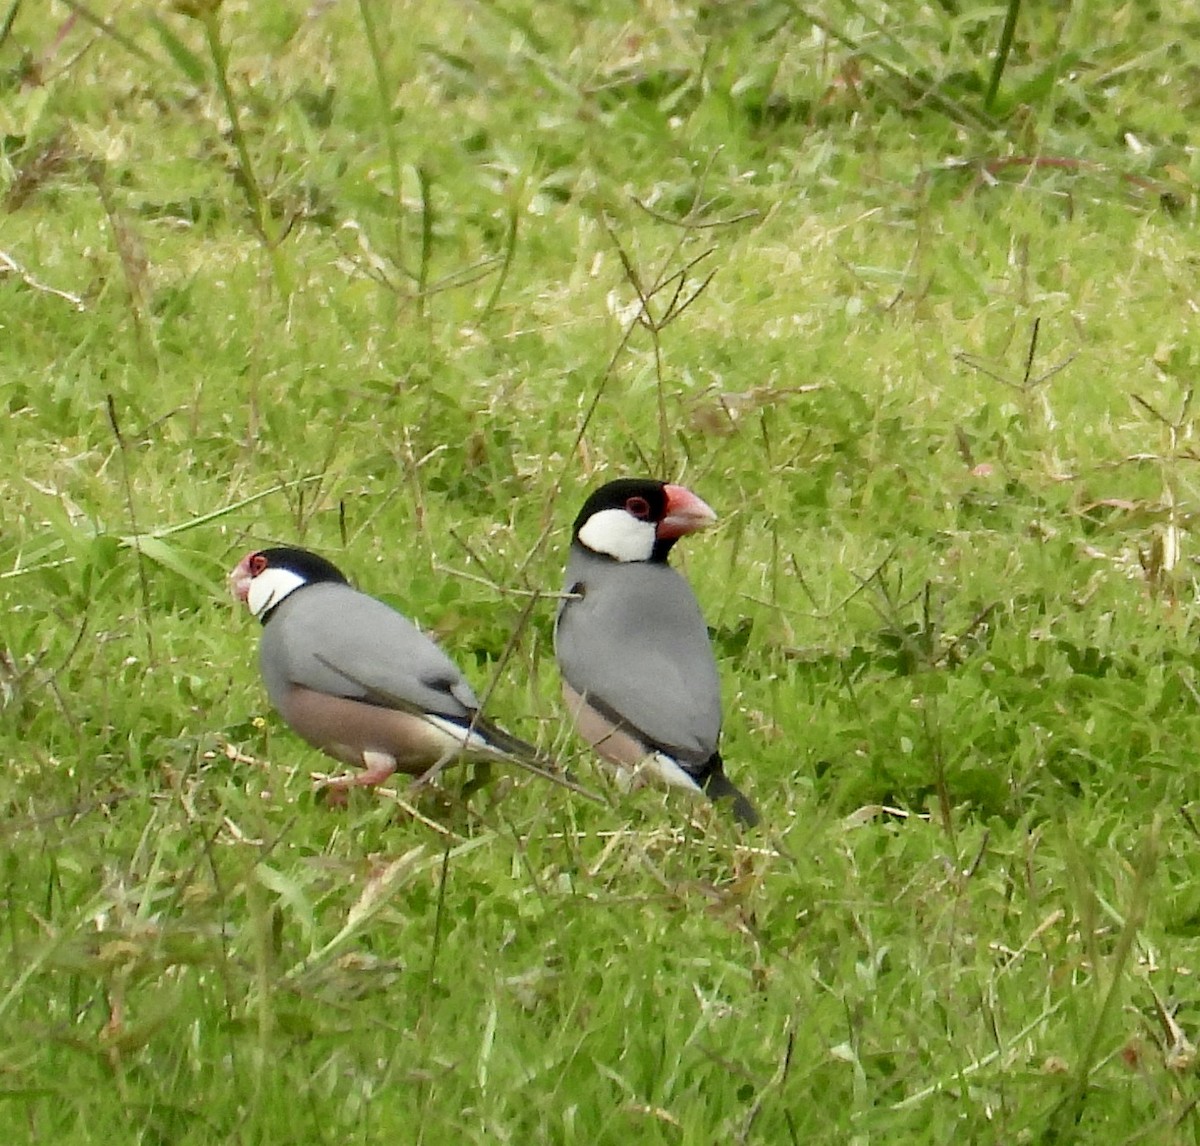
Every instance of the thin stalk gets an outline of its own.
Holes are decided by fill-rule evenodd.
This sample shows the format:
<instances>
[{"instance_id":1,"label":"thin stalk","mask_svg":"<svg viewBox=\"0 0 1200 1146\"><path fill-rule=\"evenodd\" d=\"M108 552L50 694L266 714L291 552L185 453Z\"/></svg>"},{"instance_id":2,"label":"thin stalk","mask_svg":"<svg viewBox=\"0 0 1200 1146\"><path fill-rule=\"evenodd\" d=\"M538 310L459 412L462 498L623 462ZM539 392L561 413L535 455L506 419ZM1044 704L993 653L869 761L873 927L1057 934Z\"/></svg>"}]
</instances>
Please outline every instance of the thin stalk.
<instances>
[{"instance_id":1,"label":"thin stalk","mask_svg":"<svg viewBox=\"0 0 1200 1146\"><path fill-rule=\"evenodd\" d=\"M427 1003L435 980L436 967L440 953L445 912L445 900L451 851L451 845L447 842L442 856L438 886L438 891L430 956L425 985L425 999Z\"/></svg>"},{"instance_id":2,"label":"thin stalk","mask_svg":"<svg viewBox=\"0 0 1200 1146\"><path fill-rule=\"evenodd\" d=\"M98 16L78 0L64 0L65 6L83 20L146 64L156 69L162 68L162 62L146 51L132 39L121 32L113 23ZM6 40L22 0L15 0L0 32L0 46Z\"/></svg>"},{"instance_id":3,"label":"thin stalk","mask_svg":"<svg viewBox=\"0 0 1200 1146\"><path fill-rule=\"evenodd\" d=\"M417 286L418 298L418 313L424 318L427 314L427 295L433 242L434 214L432 199L432 180L428 170L424 166L420 166L417 172L420 191L422 215L421 222L421 244Z\"/></svg>"},{"instance_id":4,"label":"thin stalk","mask_svg":"<svg viewBox=\"0 0 1200 1146\"><path fill-rule=\"evenodd\" d=\"M253 931L253 976L255 984L255 1012L257 1040L253 1065L256 1103L261 1097L264 1078L272 1058L271 1051L274 1029L274 1016L272 1008L274 977L274 958L272 943L271 905L261 882L252 873L245 885L248 913Z\"/></svg>"},{"instance_id":5,"label":"thin stalk","mask_svg":"<svg viewBox=\"0 0 1200 1146\"><path fill-rule=\"evenodd\" d=\"M1122 994L1121 990L1136 940L1145 921L1150 900L1150 883L1157 866L1162 823L1160 814L1156 814L1148 828L1137 860L1124 923L1109 962L1109 980L1084 1050L1080 1056L1073 1085L1051 1116L1043 1141L1070 1141L1075 1136L1090 1089L1091 1074L1100 1060L1103 1043ZM1097 979L1100 966L1096 963Z\"/></svg>"},{"instance_id":6,"label":"thin stalk","mask_svg":"<svg viewBox=\"0 0 1200 1146\"><path fill-rule=\"evenodd\" d=\"M251 211L254 228L267 251L276 287L285 300L291 296L291 285L279 252L279 236L275 231L266 201L255 173L246 136L241 124L237 103L233 95L228 78L229 53L222 39L219 18L216 6L205 5L197 11L197 17L203 25L207 44L213 63L216 82L230 122L232 136L238 159L239 182Z\"/></svg>"},{"instance_id":7,"label":"thin stalk","mask_svg":"<svg viewBox=\"0 0 1200 1146\"><path fill-rule=\"evenodd\" d=\"M9 38L18 13L21 6L22 0L13 0L0 26L0 47L2 47Z\"/></svg>"},{"instance_id":8,"label":"thin stalk","mask_svg":"<svg viewBox=\"0 0 1200 1146\"><path fill-rule=\"evenodd\" d=\"M141 534L137 522L128 457L127 444L120 428L112 393L106 395L108 418L119 448L130 529L134 538L140 538ZM141 596L143 625L146 639L148 662L152 667L155 662L151 618L149 584L141 547L135 546Z\"/></svg>"},{"instance_id":9,"label":"thin stalk","mask_svg":"<svg viewBox=\"0 0 1200 1146\"><path fill-rule=\"evenodd\" d=\"M1009 0L993 67L984 102L985 111L991 111L997 94L1012 46L1021 0Z\"/></svg>"},{"instance_id":10,"label":"thin stalk","mask_svg":"<svg viewBox=\"0 0 1200 1146\"><path fill-rule=\"evenodd\" d=\"M485 321L494 311L511 269L516 249L519 230L520 211L515 191L509 206L509 224L501 264L491 292L479 321Z\"/></svg>"},{"instance_id":11,"label":"thin stalk","mask_svg":"<svg viewBox=\"0 0 1200 1146\"><path fill-rule=\"evenodd\" d=\"M386 71L378 28L369 0L359 0L359 7L373 68L380 110L380 118L387 155L393 195L393 241L392 260L396 267L403 268L404 241L402 219L402 183L399 147L393 121L389 79Z\"/></svg>"}]
</instances>

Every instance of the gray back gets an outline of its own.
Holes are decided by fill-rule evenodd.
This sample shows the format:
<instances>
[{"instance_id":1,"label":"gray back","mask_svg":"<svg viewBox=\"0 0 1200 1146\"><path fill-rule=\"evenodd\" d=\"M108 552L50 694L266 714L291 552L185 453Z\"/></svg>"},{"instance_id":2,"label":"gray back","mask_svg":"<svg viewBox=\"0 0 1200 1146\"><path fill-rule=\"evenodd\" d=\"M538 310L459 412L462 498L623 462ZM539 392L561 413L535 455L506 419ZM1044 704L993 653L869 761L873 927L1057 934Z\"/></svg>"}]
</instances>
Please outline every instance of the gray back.
<instances>
[{"instance_id":1,"label":"gray back","mask_svg":"<svg viewBox=\"0 0 1200 1146\"><path fill-rule=\"evenodd\" d=\"M618 718L652 747L661 748L685 763L702 764L716 751L722 721L719 678L703 616L688 582L669 565L652 562L615 562L573 543L563 591L582 585L583 598L561 603L554 635L559 668L569 685L600 710Z\"/></svg>"},{"instance_id":2,"label":"gray back","mask_svg":"<svg viewBox=\"0 0 1200 1146\"><path fill-rule=\"evenodd\" d=\"M437 645L406 618L382 602L343 584L316 583L300 588L283 600L265 624L260 651L261 669L268 693L277 707L290 685L299 685L321 692L380 703L381 694L422 710L453 718L470 718L479 702L464 676Z\"/></svg>"}]
</instances>

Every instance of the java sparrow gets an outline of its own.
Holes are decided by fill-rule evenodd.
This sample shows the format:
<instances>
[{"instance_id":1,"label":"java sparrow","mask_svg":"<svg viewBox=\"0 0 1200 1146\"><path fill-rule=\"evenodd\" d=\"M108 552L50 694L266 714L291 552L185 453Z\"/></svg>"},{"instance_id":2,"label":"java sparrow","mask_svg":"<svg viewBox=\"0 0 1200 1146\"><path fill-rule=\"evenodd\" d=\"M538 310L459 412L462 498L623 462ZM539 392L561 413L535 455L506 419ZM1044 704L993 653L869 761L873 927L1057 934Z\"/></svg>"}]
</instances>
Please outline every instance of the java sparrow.
<instances>
[{"instance_id":1,"label":"java sparrow","mask_svg":"<svg viewBox=\"0 0 1200 1146\"><path fill-rule=\"evenodd\" d=\"M684 487L654 480L622 479L608 483L589 496L575 520L562 600L555 627L555 651L563 682L563 695L579 734L605 759L617 765L622 780L645 771L668 784L706 793L713 801L731 797L735 818L750 826L759 820L751 803L727 777L718 747L722 716L718 673L703 616L687 580L668 564L668 554L678 538L712 524L717 516L705 502Z\"/></svg>"},{"instance_id":2,"label":"java sparrow","mask_svg":"<svg viewBox=\"0 0 1200 1146\"><path fill-rule=\"evenodd\" d=\"M280 547L251 552L228 575L233 593L263 625L259 662L268 696L287 724L307 742L342 762L365 770L332 779L328 786L334 790L381 783L397 770L417 775L461 755L470 759L514 763L571 788L576 786L536 765L537 750L479 716L479 701L465 677L438 646L405 617L380 600L353 589L343 574L325 558L300 548Z\"/></svg>"}]
</instances>

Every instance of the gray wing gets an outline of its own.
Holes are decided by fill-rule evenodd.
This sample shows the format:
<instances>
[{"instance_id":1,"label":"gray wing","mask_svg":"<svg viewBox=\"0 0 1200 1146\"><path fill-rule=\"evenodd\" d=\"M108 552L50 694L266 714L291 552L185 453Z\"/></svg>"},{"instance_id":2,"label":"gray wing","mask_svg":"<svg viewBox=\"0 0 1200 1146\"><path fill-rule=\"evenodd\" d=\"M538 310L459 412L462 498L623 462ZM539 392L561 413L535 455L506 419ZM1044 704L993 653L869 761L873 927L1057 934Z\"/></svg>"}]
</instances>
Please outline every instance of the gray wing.
<instances>
[{"instance_id":1,"label":"gray wing","mask_svg":"<svg viewBox=\"0 0 1200 1146\"><path fill-rule=\"evenodd\" d=\"M721 725L720 681L702 614L687 581L669 566L638 563L620 565L594 558L575 550L567 568L566 591L582 583L583 599L566 600L560 610L554 638L559 667L568 684L597 708L620 721L654 747L661 748L686 763L703 763L716 751Z\"/></svg>"},{"instance_id":2,"label":"gray wing","mask_svg":"<svg viewBox=\"0 0 1200 1146\"><path fill-rule=\"evenodd\" d=\"M341 584L314 584L290 594L264 626L260 663L269 694L275 701L289 686L298 685L321 692L384 704L406 705L454 719L470 719L479 703L467 680L439 647L406 618L382 602Z\"/></svg>"}]
</instances>

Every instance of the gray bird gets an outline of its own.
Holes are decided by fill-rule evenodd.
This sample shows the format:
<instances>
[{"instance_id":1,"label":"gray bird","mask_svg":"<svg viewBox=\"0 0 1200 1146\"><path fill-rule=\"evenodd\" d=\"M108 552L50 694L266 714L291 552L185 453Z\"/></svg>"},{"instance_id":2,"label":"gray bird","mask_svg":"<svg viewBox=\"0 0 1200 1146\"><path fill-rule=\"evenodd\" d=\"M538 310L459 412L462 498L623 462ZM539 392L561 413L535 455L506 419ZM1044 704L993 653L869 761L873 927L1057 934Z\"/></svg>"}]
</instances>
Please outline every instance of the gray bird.
<instances>
[{"instance_id":1,"label":"gray bird","mask_svg":"<svg viewBox=\"0 0 1200 1146\"><path fill-rule=\"evenodd\" d=\"M731 799L734 817L749 826L758 822L756 810L726 775L718 744L722 721L719 678L706 626L695 596L685 578L668 564L668 554L678 538L712 524L717 516L705 502L683 487L653 480L622 479L605 484L587 499L575 521L562 601L555 626L555 650L563 681L563 695L579 734L605 759L617 765L624 780L646 773L670 785L703 792L714 800Z\"/></svg>"},{"instance_id":2,"label":"gray bird","mask_svg":"<svg viewBox=\"0 0 1200 1146\"><path fill-rule=\"evenodd\" d=\"M328 785L335 790L380 784L396 771L419 775L456 757L513 763L580 792L572 783L538 765L536 749L480 717L478 698L460 671L428 636L387 604L352 588L343 574L329 561L304 549L282 546L249 553L230 573L231 590L261 622L260 668L269 698L288 725L306 741L337 760L365 770L334 778Z\"/></svg>"}]
</instances>

